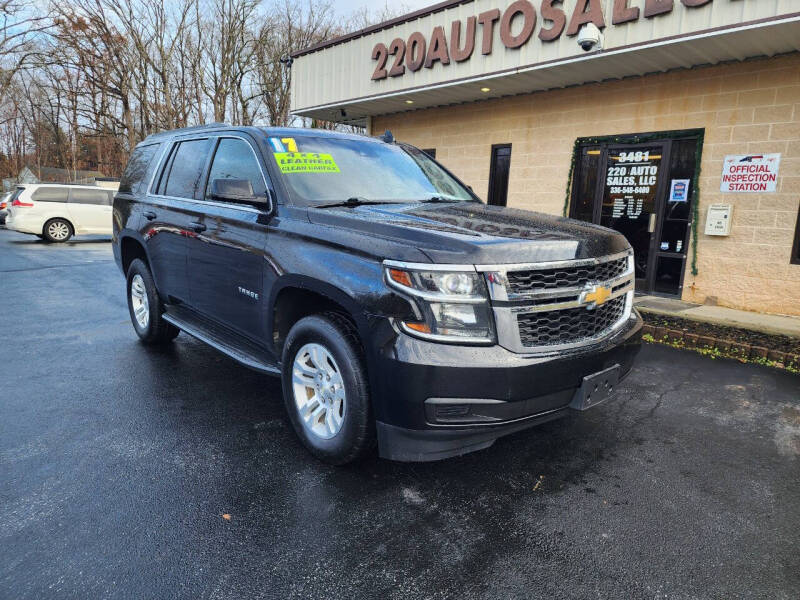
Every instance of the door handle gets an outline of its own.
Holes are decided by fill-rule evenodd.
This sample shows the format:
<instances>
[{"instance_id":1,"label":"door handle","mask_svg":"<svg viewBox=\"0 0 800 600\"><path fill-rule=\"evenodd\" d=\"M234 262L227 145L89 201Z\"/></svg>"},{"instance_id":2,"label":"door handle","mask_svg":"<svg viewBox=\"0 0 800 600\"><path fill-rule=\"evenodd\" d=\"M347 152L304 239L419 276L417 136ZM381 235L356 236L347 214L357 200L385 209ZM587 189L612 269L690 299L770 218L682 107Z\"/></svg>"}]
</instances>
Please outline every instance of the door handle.
<instances>
[{"instance_id":1,"label":"door handle","mask_svg":"<svg viewBox=\"0 0 800 600\"><path fill-rule=\"evenodd\" d=\"M148 220L152 220L156 218L157 216L155 212L151 211L144 211L143 216Z\"/></svg>"},{"instance_id":2,"label":"door handle","mask_svg":"<svg viewBox=\"0 0 800 600\"><path fill-rule=\"evenodd\" d=\"M654 233L656 224L656 213L651 213L649 219L648 232L650 233Z\"/></svg>"},{"instance_id":3,"label":"door handle","mask_svg":"<svg viewBox=\"0 0 800 600\"><path fill-rule=\"evenodd\" d=\"M206 225L200 222L191 222L190 225L191 227L194 231L199 233L204 231L207 229Z\"/></svg>"}]
</instances>

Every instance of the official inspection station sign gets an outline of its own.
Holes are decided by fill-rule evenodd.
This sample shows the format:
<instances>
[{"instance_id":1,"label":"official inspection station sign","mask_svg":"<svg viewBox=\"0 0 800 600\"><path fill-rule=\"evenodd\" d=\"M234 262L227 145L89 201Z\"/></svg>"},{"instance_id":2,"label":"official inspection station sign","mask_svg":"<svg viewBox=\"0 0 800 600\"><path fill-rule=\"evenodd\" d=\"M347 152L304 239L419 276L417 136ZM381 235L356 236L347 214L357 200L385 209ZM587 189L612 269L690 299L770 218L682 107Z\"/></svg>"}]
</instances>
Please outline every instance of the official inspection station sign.
<instances>
[{"instance_id":1,"label":"official inspection station sign","mask_svg":"<svg viewBox=\"0 0 800 600\"><path fill-rule=\"evenodd\" d=\"M724 159L720 192L733 193L776 192L781 155L780 153L769 154L727 155Z\"/></svg>"}]
</instances>

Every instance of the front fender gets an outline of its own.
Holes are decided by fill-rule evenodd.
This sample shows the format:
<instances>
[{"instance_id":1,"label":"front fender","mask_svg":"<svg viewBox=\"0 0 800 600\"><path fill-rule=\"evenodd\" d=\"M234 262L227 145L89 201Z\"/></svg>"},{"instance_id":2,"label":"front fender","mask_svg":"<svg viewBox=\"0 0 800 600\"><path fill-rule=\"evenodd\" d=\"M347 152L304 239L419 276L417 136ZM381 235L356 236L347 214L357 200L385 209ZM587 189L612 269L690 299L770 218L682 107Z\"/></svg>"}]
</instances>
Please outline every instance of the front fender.
<instances>
[{"instance_id":1,"label":"front fender","mask_svg":"<svg viewBox=\"0 0 800 600\"><path fill-rule=\"evenodd\" d=\"M310 276L295 274L288 274L279 278L272 287L267 304L268 308L267 315L267 331L273 331L275 318L274 309L278 297L282 291L288 288L307 290L323 296L345 308L353 319L362 338L367 331L367 314L353 296L332 284Z\"/></svg>"}]
</instances>

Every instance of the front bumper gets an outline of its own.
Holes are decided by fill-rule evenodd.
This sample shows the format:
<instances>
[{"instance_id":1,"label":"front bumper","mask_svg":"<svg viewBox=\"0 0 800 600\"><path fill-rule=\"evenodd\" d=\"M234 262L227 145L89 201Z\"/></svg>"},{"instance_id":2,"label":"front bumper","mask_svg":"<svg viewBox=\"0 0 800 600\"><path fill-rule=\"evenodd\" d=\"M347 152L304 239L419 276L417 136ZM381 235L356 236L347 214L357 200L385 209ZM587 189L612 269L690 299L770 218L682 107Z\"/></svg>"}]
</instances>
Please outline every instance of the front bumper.
<instances>
[{"instance_id":1,"label":"front bumper","mask_svg":"<svg viewBox=\"0 0 800 600\"><path fill-rule=\"evenodd\" d=\"M642 320L634 310L629 320L615 333L600 343L574 350L540 355L515 354L499 346L473 347L437 344L400 334L392 344L384 345L375 358L376 375L373 381L379 450L382 457L402 461L430 461L458 455L488 447L499 437L566 415L570 405L585 376L619 365L620 379L627 375L640 348Z\"/></svg>"}]
</instances>

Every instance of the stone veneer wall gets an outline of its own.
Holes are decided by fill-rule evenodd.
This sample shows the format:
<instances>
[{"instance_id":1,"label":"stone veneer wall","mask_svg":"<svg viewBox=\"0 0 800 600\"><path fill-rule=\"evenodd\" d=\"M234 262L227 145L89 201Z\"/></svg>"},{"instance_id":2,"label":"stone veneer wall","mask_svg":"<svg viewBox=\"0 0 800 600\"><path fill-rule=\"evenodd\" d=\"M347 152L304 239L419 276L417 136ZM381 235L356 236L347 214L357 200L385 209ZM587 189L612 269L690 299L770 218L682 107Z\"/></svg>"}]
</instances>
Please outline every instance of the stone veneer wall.
<instances>
[{"instance_id":1,"label":"stone veneer wall","mask_svg":"<svg viewBox=\"0 0 800 600\"><path fill-rule=\"evenodd\" d=\"M437 158L485 199L487 195L491 144L512 143L508 206L557 214L562 212L573 144L577 137L701 128L705 129L700 186L700 214L698 246L698 276L692 276L688 267L685 275L683 299L696 302L712 302L755 311L800 315L800 265L790 265L791 248L800 205L800 53L786 56L691 69L447 107L374 117L371 127L375 134L389 128L397 139L437 151ZM723 194L719 191L723 159L726 154L782 153L777 193ZM735 210L731 234L728 238L706 236L702 233L709 203L731 203Z\"/></svg>"}]
</instances>

